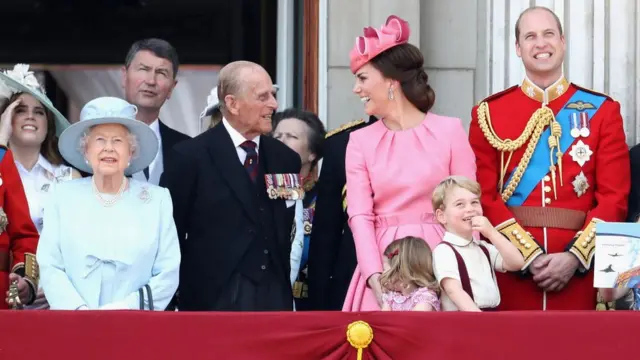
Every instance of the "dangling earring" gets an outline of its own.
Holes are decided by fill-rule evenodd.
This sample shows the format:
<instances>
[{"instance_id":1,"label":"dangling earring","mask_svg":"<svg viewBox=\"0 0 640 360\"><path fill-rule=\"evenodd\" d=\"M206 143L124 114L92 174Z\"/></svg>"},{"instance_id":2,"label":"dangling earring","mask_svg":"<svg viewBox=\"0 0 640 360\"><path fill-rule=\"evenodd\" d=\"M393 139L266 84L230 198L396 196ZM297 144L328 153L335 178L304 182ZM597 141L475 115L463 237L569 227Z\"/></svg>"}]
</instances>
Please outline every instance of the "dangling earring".
<instances>
[{"instance_id":1,"label":"dangling earring","mask_svg":"<svg viewBox=\"0 0 640 360\"><path fill-rule=\"evenodd\" d=\"M388 89L388 99L390 100L394 100L394 96L393 89L394 88L390 87Z\"/></svg>"},{"instance_id":2,"label":"dangling earring","mask_svg":"<svg viewBox=\"0 0 640 360\"><path fill-rule=\"evenodd\" d=\"M88 166L89 162L89 161L86 157L85 159L85 162Z\"/></svg>"},{"instance_id":3,"label":"dangling earring","mask_svg":"<svg viewBox=\"0 0 640 360\"><path fill-rule=\"evenodd\" d=\"M129 167L131 163L129 162L128 161L127 167Z\"/></svg>"}]
</instances>

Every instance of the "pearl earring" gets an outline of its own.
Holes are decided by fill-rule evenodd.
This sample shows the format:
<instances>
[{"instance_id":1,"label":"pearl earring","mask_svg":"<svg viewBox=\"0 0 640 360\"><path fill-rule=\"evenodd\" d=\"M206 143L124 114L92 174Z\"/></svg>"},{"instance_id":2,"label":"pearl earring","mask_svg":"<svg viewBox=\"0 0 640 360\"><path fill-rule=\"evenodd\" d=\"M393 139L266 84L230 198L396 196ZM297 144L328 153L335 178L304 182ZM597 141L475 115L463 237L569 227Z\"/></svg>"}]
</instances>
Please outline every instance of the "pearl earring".
<instances>
[{"instance_id":1,"label":"pearl earring","mask_svg":"<svg viewBox=\"0 0 640 360\"><path fill-rule=\"evenodd\" d=\"M390 100L394 100L394 96L393 89L392 87L389 87L388 92L388 99Z\"/></svg>"}]
</instances>

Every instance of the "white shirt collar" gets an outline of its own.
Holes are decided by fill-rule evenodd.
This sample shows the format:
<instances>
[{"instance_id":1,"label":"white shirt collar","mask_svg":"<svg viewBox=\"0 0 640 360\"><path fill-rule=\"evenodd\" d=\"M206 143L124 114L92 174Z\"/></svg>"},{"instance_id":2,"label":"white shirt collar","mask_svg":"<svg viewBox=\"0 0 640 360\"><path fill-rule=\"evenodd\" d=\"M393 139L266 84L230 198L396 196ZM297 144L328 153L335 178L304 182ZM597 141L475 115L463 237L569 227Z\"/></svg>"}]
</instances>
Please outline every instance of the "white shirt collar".
<instances>
[{"instance_id":1,"label":"white shirt collar","mask_svg":"<svg viewBox=\"0 0 640 360\"><path fill-rule=\"evenodd\" d=\"M15 160L15 162L18 166L20 168L26 173L28 174L32 172L38 168L39 167L52 174L54 174L54 168L52 164L41 154L40 153L37 161L33 168L29 172L19 161Z\"/></svg>"},{"instance_id":2,"label":"white shirt collar","mask_svg":"<svg viewBox=\"0 0 640 360\"><path fill-rule=\"evenodd\" d=\"M235 148L237 148L243 143L248 140L234 128L231 125L223 116L222 122L230 136ZM258 151L260 143L260 136L257 136L251 140L256 143L256 152Z\"/></svg>"},{"instance_id":3,"label":"white shirt collar","mask_svg":"<svg viewBox=\"0 0 640 360\"><path fill-rule=\"evenodd\" d=\"M159 123L159 119L157 119L150 124L149 123L149 127L153 130L157 137L160 142L162 141L161 138Z\"/></svg>"},{"instance_id":4,"label":"white shirt collar","mask_svg":"<svg viewBox=\"0 0 640 360\"><path fill-rule=\"evenodd\" d=\"M470 245L471 243L475 243L477 246L477 242L474 238L474 240L470 241L459 236L453 233L446 231L442 241L445 241L453 245L457 246L461 246L461 247Z\"/></svg>"}]
</instances>

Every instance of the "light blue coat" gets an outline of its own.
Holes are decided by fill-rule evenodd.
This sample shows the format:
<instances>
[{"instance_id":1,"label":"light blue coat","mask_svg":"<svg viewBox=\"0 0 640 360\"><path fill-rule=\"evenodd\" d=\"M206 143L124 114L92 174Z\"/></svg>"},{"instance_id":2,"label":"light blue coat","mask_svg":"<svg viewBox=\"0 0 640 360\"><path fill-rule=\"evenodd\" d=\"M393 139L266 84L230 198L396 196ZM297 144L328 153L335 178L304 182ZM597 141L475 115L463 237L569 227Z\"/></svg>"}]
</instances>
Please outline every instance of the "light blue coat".
<instances>
[{"instance_id":1,"label":"light blue coat","mask_svg":"<svg viewBox=\"0 0 640 360\"><path fill-rule=\"evenodd\" d=\"M148 284L151 289L155 310L164 310L177 289L179 280L180 250L172 212L172 202L167 189L130 179L129 189L123 192L122 197L111 207L104 207L94 194L91 177L56 184L51 190L49 201L45 206L43 219L44 223L37 252L37 260L40 266L40 282L51 309L67 310L84 309L140 309L138 290ZM144 295L144 309L149 309L148 297Z\"/></svg>"}]
</instances>

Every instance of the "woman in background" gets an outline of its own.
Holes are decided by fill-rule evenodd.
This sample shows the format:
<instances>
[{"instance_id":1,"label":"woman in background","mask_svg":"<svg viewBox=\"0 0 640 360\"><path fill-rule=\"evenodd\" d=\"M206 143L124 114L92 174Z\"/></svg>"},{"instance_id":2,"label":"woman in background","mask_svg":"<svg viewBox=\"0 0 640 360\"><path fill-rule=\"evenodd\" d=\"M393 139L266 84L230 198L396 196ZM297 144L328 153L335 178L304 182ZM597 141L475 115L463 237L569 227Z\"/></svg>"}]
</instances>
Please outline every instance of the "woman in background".
<instances>
[{"instance_id":1,"label":"woman in background","mask_svg":"<svg viewBox=\"0 0 640 360\"><path fill-rule=\"evenodd\" d=\"M272 119L274 128L273 137L281 141L299 154L301 158L301 176L305 194L303 201L303 217L304 235L299 264L292 264L293 293L296 305L296 310L310 310L307 288L307 275L309 252L309 241L312 229L316 198L315 184L318 178L318 163L323 155L323 147L326 131L323 124L315 114L310 112L296 109L287 109L274 115ZM299 246L299 243L291 246Z\"/></svg>"}]
</instances>

